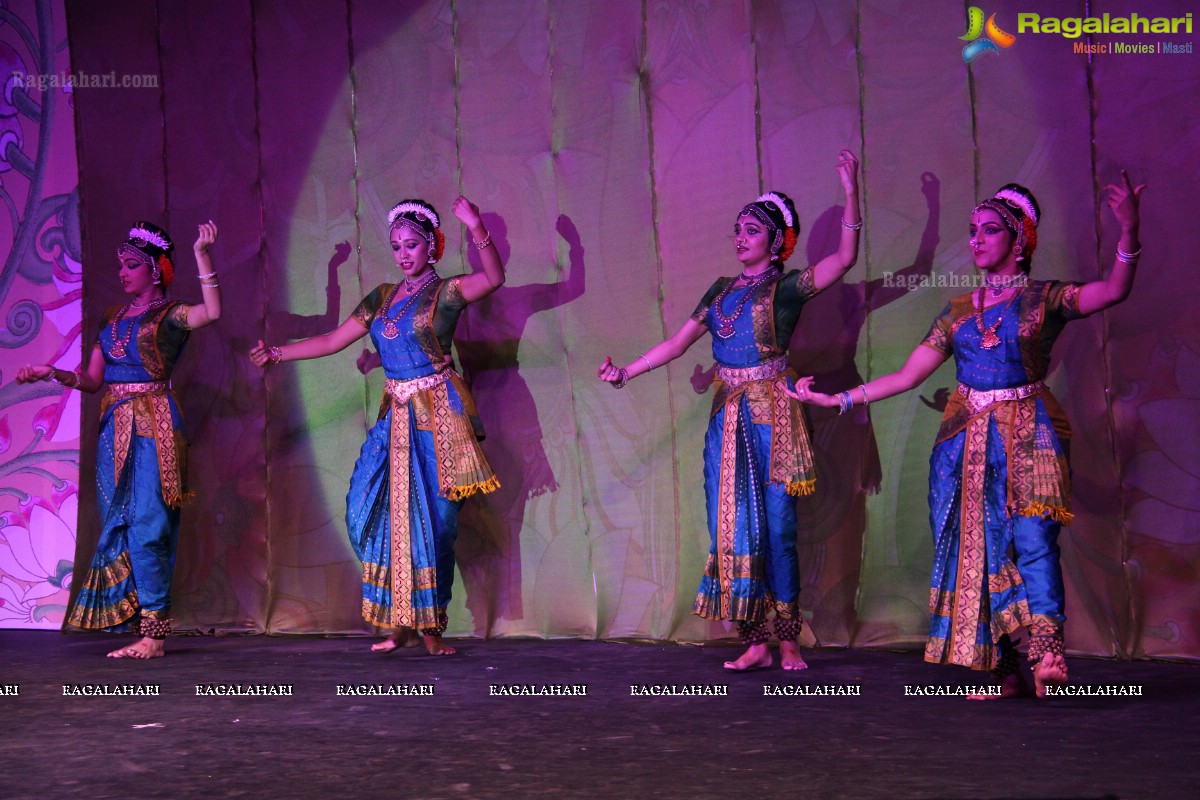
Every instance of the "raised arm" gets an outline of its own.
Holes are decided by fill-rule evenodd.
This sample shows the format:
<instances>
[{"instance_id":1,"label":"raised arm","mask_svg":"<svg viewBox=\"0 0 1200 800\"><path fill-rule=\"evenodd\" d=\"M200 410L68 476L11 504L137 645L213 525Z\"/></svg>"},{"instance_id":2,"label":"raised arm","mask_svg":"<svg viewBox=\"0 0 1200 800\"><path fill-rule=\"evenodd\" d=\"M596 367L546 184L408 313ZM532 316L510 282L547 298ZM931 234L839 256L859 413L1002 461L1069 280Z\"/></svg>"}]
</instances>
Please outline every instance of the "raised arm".
<instances>
[{"instance_id":1,"label":"raised arm","mask_svg":"<svg viewBox=\"0 0 1200 800\"><path fill-rule=\"evenodd\" d=\"M1081 287L1078 298L1079 312L1084 315L1092 314L1118 304L1127 298L1131 289L1141 248L1139 237L1140 217L1140 196L1146 185L1133 186L1126 171L1122 170L1122 180L1120 184L1110 184L1105 187L1106 200L1121 228L1121 236L1117 246L1117 254L1109 275L1106 279L1090 282Z\"/></svg>"},{"instance_id":2,"label":"raised arm","mask_svg":"<svg viewBox=\"0 0 1200 800\"><path fill-rule=\"evenodd\" d=\"M217 238L218 230L215 223L210 220L198 226L198 235L193 247L203 299L203 303L189 306L187 310L187 327L194 330L204 327L218 320L221 314L221 296L216 272L213 268L209 249Z\"/></svg>"},{"instance_id":3,"label":"raised arm","mask_svg":"<svg viewBox=\"0 0 1200 800\"><path fill-rule=\"evenodd\" d=\"M319 358L339 352L363 337L367 332L367 328L352 315L333 331L289 344L280 346L267 346L261 339L250 351L249 355L255 365L261 367L286 361L293 361Z\"/></svg>"},{"instance_id":4,"label":"raised arm","mask_svg":"<svg viewBox=\"0 0 1200 800\"><path fill-rule=\"evenodd\" d=\"M608 356L597 372L598 378L612 384L617 388L622 388L631 379L668 363L684 354L708 330L705 326L689 318L675 334L655 346L624 367L617 367Z\"/></svg>"},{"instance_id":5,"label":"raised arm","mask_svg":"<svg viewBox=\"0 0 1200 800\"><path fill-rule=\"evenodd\" d=\"M505 270L498 251L482 221L479 209L463 196L458 196L452 206L452 212L470 232L473 245L479 249L481 268L461 278L460 287L464 300L469 303L477 301L487 296L505 283Z\"/></svg>"},{"instance_id":6,"label":"raised arm","mask_svg":"<svg viewBox=\"0 0 1200 800\"><path fill-rule=\"evenodd\" d=\"M858 160L850 150L841 150L836 169L845 193L845 206L841 220L841 235L838 248L834 253L824 258L815 265L813 275L816 291L823 290L838 280L856 263L858 251L860 230L862 226L858 195Z\"/></svg>"},{"instance_id":7,"label":"raised arm","mask_svg":"<svg viewBox=\"0 0 1200 800\"><path fill-rule=\"evenodd\" d=\"M923 344L916 347L900 370L880 377L858 387L832 395L812 391L813 378L809 376L796 380L796 390L786 389L787 393L800 401L823 407L843 407L843 411L856 406L885 399L912 389L924 382L949 357L945 353ZM846 398L849 394L847 405Z\"/></svg>"}]
</instances>

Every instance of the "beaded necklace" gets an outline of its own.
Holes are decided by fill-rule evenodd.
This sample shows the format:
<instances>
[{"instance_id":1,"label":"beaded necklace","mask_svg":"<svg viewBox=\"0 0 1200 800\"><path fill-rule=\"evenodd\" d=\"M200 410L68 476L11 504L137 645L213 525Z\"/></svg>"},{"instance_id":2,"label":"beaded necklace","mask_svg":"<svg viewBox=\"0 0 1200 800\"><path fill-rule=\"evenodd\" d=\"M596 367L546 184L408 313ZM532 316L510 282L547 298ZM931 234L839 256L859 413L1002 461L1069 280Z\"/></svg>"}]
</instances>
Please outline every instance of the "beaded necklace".
<instances>
[{"instance_id":1,"label":"beaded necklace","mask_svg":"<svg viewBox=\"0 0 1200 800\"><path fill-rule=\"evenodd\" d=\"M400 287L399 283L394 286L383 307L383 315L384 323L382 334L386 339L393 340L401 334L397 322L424 292L425 289L437 279L437 273L431 270L428 276L415 286L407 285L406 289L412 296L401 306L399 312L394 315L389 316L388 311ZM403 283L408 284L407 280Z\"/></svg>"},{"instance_id":2,"label":"beaded necklace","mask_svg":"<svg viewBox=\"0 0 1200 800\"><path fill-rule=\"evenodd\" d=\"M136 306L130 301L113 320L110 327L110 332L114 343L109 350L111 356L118 359L125 356L134 331L138 324L131 322L123 337L118 335L118 323L125 317L129 310ZM159 298L143 306L136 316L130 319L137 319L145 315L148 311L165 302L166 298Z\"/></svg>"},{"instance_id":3,"label":"beaded necklace","mask_svg":"<svg viewBox=\"0 0 1200 800\"><path fill-rule=\"evenodd\" d=\"M780 272L776 266L772 265L748 280L744 288L747 290L738 303L733 313L727 316L722 311L722 303L732 290L737 279L730 280L722 290L712 305L713 312L719 324L715 332L717 336L723 339L727 339L733 336L735 332L734 324L741 314L754 289L768 280L777 276ZM740 278L746 281L744 274Z\"/></svg>"}]
</instances>

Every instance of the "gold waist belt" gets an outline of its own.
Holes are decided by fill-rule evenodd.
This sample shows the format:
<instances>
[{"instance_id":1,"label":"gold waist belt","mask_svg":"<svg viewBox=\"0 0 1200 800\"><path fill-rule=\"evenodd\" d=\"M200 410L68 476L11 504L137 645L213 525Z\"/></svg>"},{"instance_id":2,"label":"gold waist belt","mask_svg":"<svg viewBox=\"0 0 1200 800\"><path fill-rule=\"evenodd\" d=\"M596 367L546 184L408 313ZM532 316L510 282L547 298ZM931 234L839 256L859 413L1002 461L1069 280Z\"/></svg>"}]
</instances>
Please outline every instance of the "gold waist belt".
<instances>
[{"instance_id":1,"label":"gold waist belt","mask_svg":"<svg viewBox=\"0 0 1200 800\"><path fill-rule=\"evenodd\" d=\"M149 382L134 382L112 383L108 385L107 391L115 403L133 397L162 393L168 391L170 385L165 381L151 381Z\"/></svg>"},{"instance_id":2,"label":"gold waist belt","mask_svg":"<svg viewBox=\"0 0 1200 800\"><path fill-rule=\"evenodd\" d=\"M405 380L387 379L384 388L385 393L390 396L398 403L402 404L406 403L418 392L431 389L449 380L453 373L452 369L444 369L434 374L413 379Z\"/></svg>"},{"instance_id":3,"label":"gold waist belt","mask_svg":"<svg viewBox=\"0 0 1200 800\"><path fill-rule=\"evenodd\" d=\"M745 383L773 378L788 369L788 359L786 355L778 357L758 366L742 368L719 367L717 377L731 387L735 387Z\"/></svg>"},{"instance_id":4,"label":"gold waist belt","mask_svg":"<svg viewBox=\"0 0 1200 800\"><path fill-rule=\"evenodd\" d=\"M968 409L971 414L976 414L993 404L998 402L1019 400L1034 396L1046 391L1046 387L1043 382L1039 381L1017 387L989 390L975 390L960 384L957 389L959 394L964 398Z\"/></svg>"}]
</instances>

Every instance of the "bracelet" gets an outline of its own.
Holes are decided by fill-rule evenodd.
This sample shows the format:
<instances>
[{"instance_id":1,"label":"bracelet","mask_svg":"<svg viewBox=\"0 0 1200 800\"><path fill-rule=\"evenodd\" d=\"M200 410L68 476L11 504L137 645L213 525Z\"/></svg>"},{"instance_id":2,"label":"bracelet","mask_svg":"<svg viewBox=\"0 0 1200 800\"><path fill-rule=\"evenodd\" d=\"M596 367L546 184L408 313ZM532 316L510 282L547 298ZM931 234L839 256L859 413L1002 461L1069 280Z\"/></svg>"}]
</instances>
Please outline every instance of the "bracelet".
<instances>
[{"instance_id":1,"label":"bracelet","mask_svg":"<svg viewBox=\"0 0 1200 800\"><path fill-rule=\"evenodd\" d=\"M268 348L268 360L271 364L276 365L280 363L283 356L281 348L277 346L272 346Z\"/></svg>"},{"instance_id":2,"label":"bracelet","mask_svg":"<svg viewBox=\"0 0 1200 800\"><path fill-rule=\"evenodd\" d=\"M72 371L67 373L69 377L60 381L57 370L52 370L51 375L51 379L56 383L69 389L77 389L79 385L80 379L79 373Z\"/></svg>"},{"instance_id":3,"label":"bracelet","mask_svg":"<svg viewBox=\"0 0 1200 800\"><path fill-rule=\"evenodd\" d=\"M1126 263L1136 263L1142 253L1142 248L1140 247L1135 251L1131 253L1127 253L1121 250L1119 245L1116 250L1117 258Z\"/></svg>"},{"instance_id":4,"label":"bracelet","mask_svg":"<svg viewBox=\"0 0 1200 800\"><path fill-rule=\"evenodd\" d=\"M843 415L853 408L853 401L849 391L838 392L836 396L839 402L839 416Z\"/></svg>"},{"instance_id":5,"label":"bracelet","mask_svg":"<svg viewBox=\"0 0 1200 800\"><path fill-rule=\"evenodd\" d=\"M618 372L619 376L618 380L614 385L615 388L622 389L628 384L629 378L627 371L623 368L619 368Z\"/></svg>"},{"instance_id":6,"label":"bracelet","mask_svg":"<svg viewBox=\"0 0 1200 800\"><path fill-rule=\"evenodd\" d=\"M210 281L204 280L200 280L200 286L208 288L219 288L219 282L214 280Z\"/></svg>"},{"instance_id":7,"label":"bracelet","mask_svg":"<svg viewBox=\"0 0 1200 800\"><path fill-rule=\"evenodd\" d=\"M857 231L861 229L864 223L861 221L857 223L847 223L843 217L840 221L841 227L846 230Z\"/></svg>"},{"instance_id":8,"label":"bracelet","mask_svg":"<svg viewBox=\"0 0 1200 800\"><path fill-rule=\"evenodd\" d=\"M869 405L870 400L864 384L862 384L858 387L862 393L863 399L863 405L865 406Z\"/></svg>"},{"instance_id":9,"label":"bracelet","mask_svg":"<svg viewBox=\"0 0 1200 800\"><path fill-rule=\"evenodd\" d=\"M204 280L213 278L217 276L217 271L213 271L205 274L199 274L198 276L199 280L204 281Z\"/></svg>"},{"instance_id":10,"label":"bracelet","mask_svg":"<svg viewBox=\"0 0 1200 800\"><path fill-rule=\"evenodd\" d=\"M479 249L481 250L492 244L492 237L489 231L482 241L475 241L472 239L473 244Z\"/></svg>"},{"instance_id":11,"label":"bracelet","mask_svg":"<svg viewBox=\"0 0 1200 800\"><path fill-rule=\"evenodd\" d=\"M638 357L646 363L648 367L648 371L652 371L655 367L653 363L649 360L645 354L643 354Z\"/></svg>"}]
</instances>

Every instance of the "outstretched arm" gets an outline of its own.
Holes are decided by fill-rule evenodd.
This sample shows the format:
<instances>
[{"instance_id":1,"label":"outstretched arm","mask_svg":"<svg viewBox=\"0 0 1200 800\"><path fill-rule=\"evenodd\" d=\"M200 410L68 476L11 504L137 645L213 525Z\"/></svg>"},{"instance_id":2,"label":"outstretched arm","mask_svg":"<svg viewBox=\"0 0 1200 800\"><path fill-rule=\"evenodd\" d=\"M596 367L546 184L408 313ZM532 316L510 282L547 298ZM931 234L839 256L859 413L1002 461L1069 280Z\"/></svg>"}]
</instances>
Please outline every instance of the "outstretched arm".
<instances>
[{"instance_id":1,"label":"outstretched arm","mask_svg":"<svg viewBox=\"0 0 1200 800\"><path fill-rule=\"evenodd\" d=\"M203 303L189 306L187 310L187 327L194 330L204 327L218 320L221 314L221 297L216 272L213 268L209 249L216 240L218 232L217 225L210 220L198 226L198 235L193 247L199 275L203 299Z\"/></svg>"},{"instance_id":2,"label":"outstretched arm","mask_svg":"<svg viewBox=\"0 0 1200 800\"><path fill-rule=\"evenodd\" d=\"M267 346L261 339L250 351L249 355L255 365L261 367L282 362L320 358L340 351L362 338L368 331L353 315L331 332L281 346Z\"/></svg>"},{"instance_id":3,"label":"outstretched arm","mask_svg":"<svg viewBox=\"0 0 1200 800\"><path fill-rule=\"evenodd\" d=\"M814 268L813 278L816 290L821 291L840 279L856 262L857 258L861 220L858 195L858 160L850 150L841 150L836 168L844 190L846 200L841 223L841 235L837 251L818 262Z\"/></svg>"},{"instance_id":4,"label":"outstretched arm","mask_svg":"<svg viewBox=\"0 0 1200 800\"><path fill-rule=\"evenodd\" d=\"M628 380L662 366L684 354L707 330L703 325L689 318L675 334L655 346L624 367L617 367L608 356L597 372L599 378L619 388L623 387Z\"/></svg>"},{"instance_id":5,"label":"outstretched arm","mask_svg":"<svg viewBox=\"0 0 1200 800\"><path fill-rule=\"evenodd\" d=\"M98 391L104 385L104 359L100 346L96 345L91 352L86 369L77 372L58 369L48 365L26 365L18 370L16 377L17 383L28 383L51 380L63 386L91 393Z\"/></svg>"},{"instance_id":6,"label":"outstretched arm","mask_svg":"<svg viewBox=\"0 0 1200 800\"><path fill-rule=\"evenodd\" d=\"M1139 238L1140 216L1140 196L1146 185L1133 186L1126 171L1122 170L1122 183L1105 186L1106 200L1122 229L1113 266L1107 279L1090 282L1081 287L1078 299L1079 312L1085 316L1108 308L1125 300L1131 290L1141 246Z\"/></svg>"},{"instance_id":7,"label":"outstretched arm","mask_svg":"<svg viewBox=\"0 0 1200 800\"><path fill-rule=\"evenodd\" d=\"M464 300L469 303L477 301L487 296L504 284L505 280L504 267L497 249L483 223L479 209L462 195L453 202L452 213L469 229L473 244L479 249L481 268L461 278L460 287Z\"/></svg>"},{"instance_id":8,"label":"outstretched arm","mask_svg":"<svg viewBox=\"0 0 1200 800\"><path fill-rule=\"evenodd\" d=\"M855 406L888 398L916 387L928 378L949 356L926 345L918 345L900 370L880 377L858 387L848 390L849 400L846 410ZM825 394L811 390L813 378L809 376L796 380L796 390L786 389L787 393L800 401L823 407L840 407L843 401L836 395Z\"/></svg>"}]
</instances>

